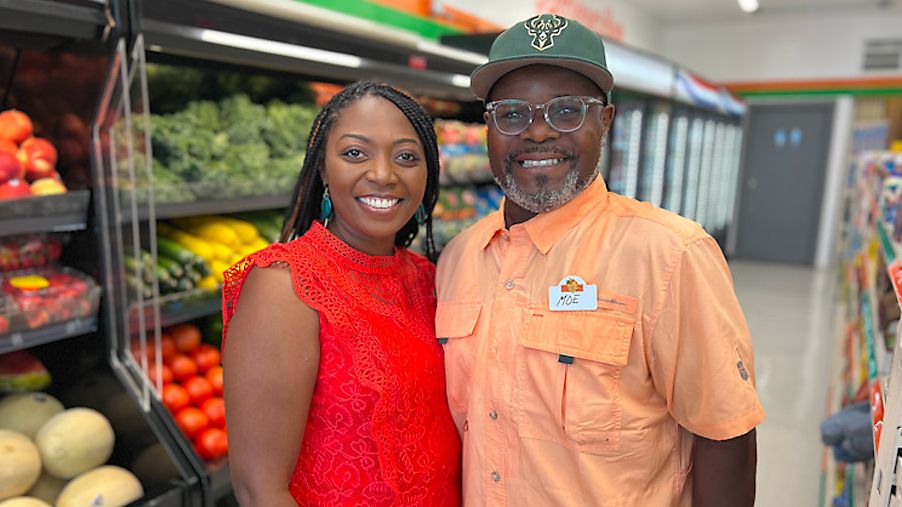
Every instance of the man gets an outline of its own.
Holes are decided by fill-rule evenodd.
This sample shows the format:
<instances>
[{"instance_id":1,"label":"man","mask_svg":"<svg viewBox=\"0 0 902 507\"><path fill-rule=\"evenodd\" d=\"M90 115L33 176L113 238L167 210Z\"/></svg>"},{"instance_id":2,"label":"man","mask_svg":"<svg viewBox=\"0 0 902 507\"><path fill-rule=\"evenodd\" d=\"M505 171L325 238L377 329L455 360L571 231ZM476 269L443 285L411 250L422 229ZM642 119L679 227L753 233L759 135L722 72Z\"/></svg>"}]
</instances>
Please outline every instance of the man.
<instances>
[{"instance_id":1,"label":"man","mask_svg":"<svg viewBox=\"0 0 902 507\"><path fill-rule=\"evenodd\" d=\"M445 350L449 404L464 445L463 491L466 505L517 506L751 506L754 500L756 453L754 428L765 418L754 388L752 345L724 258L714 240L693 222L646 204L608 192L598 173L600 151L615 112L607 99L613 86L601 39L576 21L545 14L517 24L497 37L487 63L473 71L471 89L485 102L489 157L495 177L507 195L502 207L454 239L443 252L437 274L437 335Z\"/></svg>"}]
</instances>

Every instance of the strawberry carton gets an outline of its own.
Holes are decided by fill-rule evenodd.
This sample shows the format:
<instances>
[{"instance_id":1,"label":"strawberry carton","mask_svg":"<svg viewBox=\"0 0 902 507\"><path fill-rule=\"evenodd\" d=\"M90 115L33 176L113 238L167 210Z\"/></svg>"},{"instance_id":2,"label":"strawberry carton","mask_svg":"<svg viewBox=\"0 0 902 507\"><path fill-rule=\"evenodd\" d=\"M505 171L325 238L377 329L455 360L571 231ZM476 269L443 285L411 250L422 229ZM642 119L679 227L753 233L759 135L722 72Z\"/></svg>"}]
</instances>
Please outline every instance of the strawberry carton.
<instances>
[{"instance_id":1,"label":"strawberry carton","mask_svg":"<svg viewBox=\"0 0 902 507\"><path fill-rule=\"evenodd\" d=\"M26 328L32 329L41 327L49 324L92 315L96 313L100 289L90 277L70 268L51 267L34 270L19 271L3 274L0 291L14 302L22 317Z\"/></svg>"},{"instance_id":2,"label":"strawberry carton","mask_svg":"<svg viewBox=\"0 0 902 507\"><path fill-rule=\"evenodd\" d=\"M0 238L0 271L10 271L40 268L53 263L61 257L62 243L57 236L45 234L29 234Z\"/></svg>"}]
</instances>

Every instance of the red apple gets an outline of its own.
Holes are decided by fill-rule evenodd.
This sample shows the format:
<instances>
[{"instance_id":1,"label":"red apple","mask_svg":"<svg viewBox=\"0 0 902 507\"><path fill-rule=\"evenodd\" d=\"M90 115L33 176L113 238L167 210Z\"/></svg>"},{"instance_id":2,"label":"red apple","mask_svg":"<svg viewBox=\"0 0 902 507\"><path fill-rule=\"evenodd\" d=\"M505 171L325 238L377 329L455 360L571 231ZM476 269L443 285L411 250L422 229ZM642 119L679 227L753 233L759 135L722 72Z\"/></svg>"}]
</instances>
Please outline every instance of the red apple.
<instances>
[{"instance_id":1,"label":"red apple","mask_svg":"<svg viewBox=\"0 0 902 507\"><path fill-rule=\"evenodd\" d=\"M32 135L33 127L31 120L26 114L14 109L0 113L0 137L7 139L16 143L21 143Z\"/></svg>"},{"instance_id":2,"label":"red apple","mask_svg":"<svg viewBox=\"0 0 902 507\"><path fill-rule=\"evenodd\" d=\"M14 155L0 150L0 184L15 179L22 179L25 173L21 164L17 157Z\"/></svg>"},{"instance_id":3,"label":"red apple","mask_svg":"<svg viewBox=\"0 0 902 507\"><path fill-rule=\"evenodd\" d=\"M51 142L45 139L32 137L26 140L20 147L18 157L25 167L27 181L34 181L43 178L50 177L55 171L55 166L57 159L57 151Z\"/></svg>"},{"instance_id":4,"label":"red apple","mask_svg":"<svg viewBox=\"0 0 902 507\"><path fill-rule=\"evenodd\" d=\"M23 179L12 179L0 185L0 200L10 200L30 196L32 193L28 184Z\"/></svg>"},{"instance_id":5,"label":"red apple","mask_svg":"<svg viewBox=\"0 0 902 507\"><path fill-rule=\"evenodd\" d=\"M10 140L4 138L0 138L0 153L8 153L14 155L18 152L18 148L17 144Z\"/></svg>"}]
</instances>

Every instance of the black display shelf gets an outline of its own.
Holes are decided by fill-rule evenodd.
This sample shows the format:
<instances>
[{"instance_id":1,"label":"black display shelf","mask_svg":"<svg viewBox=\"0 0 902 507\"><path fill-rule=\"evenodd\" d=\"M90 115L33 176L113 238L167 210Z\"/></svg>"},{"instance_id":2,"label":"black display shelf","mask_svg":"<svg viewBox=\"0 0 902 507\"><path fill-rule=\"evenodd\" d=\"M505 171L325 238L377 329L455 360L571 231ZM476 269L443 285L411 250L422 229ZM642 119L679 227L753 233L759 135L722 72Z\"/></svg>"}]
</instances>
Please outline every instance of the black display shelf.
<instances>
[{"instance_id":1,"label":"black display shelf","mask_svg":"<svg viewBox=\"0 0 902 507\"><path fill-rule=\"evenodd\" d=\"M221 292L211 292L199 289L195 289L190 291L162 296L159 301L161 326L166 327L219 313L221 309ZM145 328L150 329L153 325L153 301L149 300L143 303ZM133 305L129 310L129 317L130 329L134 331L139 329L139 311L137 306Z\"/></svg>"},{"instance_id":2,"label":"black display shelf","mask_svg":"<svg viewBox=\"0 0 902 507\"><path fill-rule=\"evenodd\" d=\"M148 19L143 19L142 30L152 60L154 53L177 56L206 61L214 61L242 67L251 67L295 74L323 80L350 82L362 79L377 79L424 94L436 97L466 101L474 101L469 85L468 74L473 65L458 73L433 70L418 70L405 65L387 62L332 50L253 37Z\"/></svg>"},{"instance_id":3,"label":"black display shelf","mask_svg":"<svg viewBox=\"0 0 902 507\"><path fill-rule=\"evenodd\" d=\"M51 232L64 232L82 230L86 228L87 224L90 196L90 190L75 190L64 194L0 201L0 236L28 233Z\"/></svg>"},{"instance_id":4,"label":"black display shelf","mask_svg":"<svg viewBox=\"0 0 902 507\"><path fill-rule=\"evenodd\" d=\"M0 29L51 36L55 38L70 38L88 40L100 38L108 24L105 1L83 0L77 3L48 0L0 0Z\"/></svg>"},{"instance_id":5,"label":"black display shelf","mask_svg":"<svg viewBox=\"0 0 902 507\"><path fill-rule=\"evenodd\" d=\"M233 492L230 475L230 467L227 457L217 462L213 463L207 465L207 470L209 474L209 488L214 501L222 499Z\"/></svg>"},{"instance_id":6,"label":"black display shelf","mask_svg":"<svg viewBox=\"0 0 902 507\"><path fill-rule=\"evenodd\" d=\"M159 220L182 217L265 210L288 208L292 197L288 194L250 197L223 200L202 200L184 203L166 204L155 204L155 218ZM147 206L142 206L138 214L140 221L148 220L148 211ZM122 220L126 223L130 222L130 217L125 216Z\"/></svg>"},{"instance_id":7,"label":"black display shelf","mask_svg":"<svg viewBox=\"0 0 902 507\"><path fill-rule=\"evenodd\" d=\"M11 332L0 336L0 354L28 348L94 332L97 330L97 316L91 316L52 324L34 329Z\"/></svg>"}]
</instances>

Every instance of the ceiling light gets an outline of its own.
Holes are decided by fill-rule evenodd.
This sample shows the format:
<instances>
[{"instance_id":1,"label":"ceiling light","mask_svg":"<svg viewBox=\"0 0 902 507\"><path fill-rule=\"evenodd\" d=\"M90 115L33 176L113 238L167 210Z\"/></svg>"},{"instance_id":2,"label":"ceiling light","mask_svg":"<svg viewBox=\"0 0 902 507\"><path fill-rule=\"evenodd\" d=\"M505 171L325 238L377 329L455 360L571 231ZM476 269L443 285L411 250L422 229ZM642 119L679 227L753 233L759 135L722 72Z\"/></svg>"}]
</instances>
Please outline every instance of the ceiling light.
<instances>
[{"instance_id":1,"label":"ceiling light","mask_svg":"<svg viewBox=\"0 0 902 507\"><path fill-rule=\"evenodd\" d=\"M739 5L742 10L747 13L752 13L756 12L759 8L759 4L758 0L738 0Z\"/></svg>"}]
</instances>

